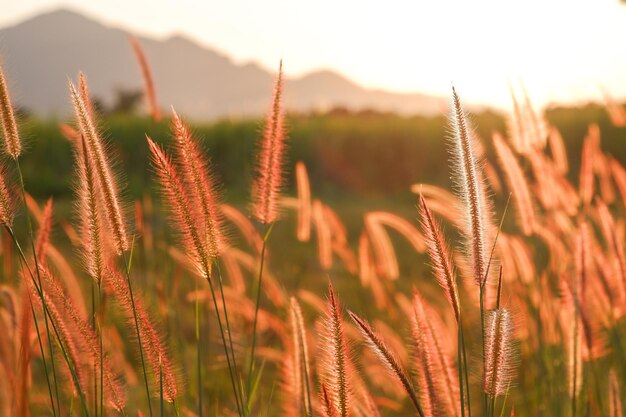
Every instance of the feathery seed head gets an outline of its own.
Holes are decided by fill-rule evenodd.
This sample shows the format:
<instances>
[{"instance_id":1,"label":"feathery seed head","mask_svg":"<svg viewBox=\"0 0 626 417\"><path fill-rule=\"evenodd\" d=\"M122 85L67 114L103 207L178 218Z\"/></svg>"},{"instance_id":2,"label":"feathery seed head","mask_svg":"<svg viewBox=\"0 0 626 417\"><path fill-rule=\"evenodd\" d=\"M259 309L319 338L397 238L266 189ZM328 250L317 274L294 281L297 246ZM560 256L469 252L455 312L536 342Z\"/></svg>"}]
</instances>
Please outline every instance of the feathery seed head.
<instances>
[{"instance_id":1,"label":"feathery seed head","mask_svg":"<svg viewBox=\"0 0 626 417\"><path fill-rule=\"evenodd\" d=\"M0 64L0 117L2 124L4 140L4 145L6 153L13 159L17 159L20 155L22 151L22 147L13 107L10 97L7 84L2 66Z\"/></svg>"},{"instance_id":2,"label":"feathery seed head","mask_svg":"<svg viewBox=\"0 0 626 417\"><path fill-rule=\"evenodd\" d=\"M476 282L479 286L484 286L488 279L489 252L491 247L489 236L491 232L490 217L490 206L483 178L475 136L470 127L465 113L461 106L459 98L453 86L453 113L451 119L454 135L451 151L456 187L463 205L463 210L466 216L466 225L462 231L465 236L466 246L473 275Z\"/></svg>"},{"instance_id":3,"label":"feathery seed head","mask_svg":"<svg viewBox=\"0 0 626 417\"><path fill-rule=\"evenodd\" d=\"M102 282L103 271L106 254L110 244L103 234L104 226L97 190L98 185L95 178L92 165L87 155L85 137L81 134L80 141L76 143L76 164L78 169L77 204L78 215L81 223L80 227L82 243L81 248L82 256L85 267L90 276L99 284Z\"/></svg>"},{"instance_id":4,"label":"feathery seed head","mask_svg":"<svg viewBox=\"0 0 626 417\"><path fill-rule=\"evenodd\" d=\"M80 133L84 136L84 149L85 155L92 167L98 185L97 189L103 204L105 216L109 226L112 230L113 240L116 252L120 254L129 249L130 243L118 193L118 187L113 176L110 162L102 140L96 130L93 118L89 110L85 97L78 92L71 80L69 84L70 93Z\"/></svg>"},{"instance_id":5,"label":"feathery seed head","mask_svg":"<svg viewBox=\"0 0 626 417\"><path fill-rule=\"evenodd\" d=\"M352 312L348 311L349 315L361 332L364 337L367 341L370 348L385 366L392 376L394 376L401 384L409 396L413 404L420 415L424 414L416 393L407 374L394 355L389 349L379 335L375 333L369 324Z\"/></svg>"},{"instance_id":6,"label":"feathery seed head","mask_svg":"<svg viewBox=\"0 0 626 417\"><path fill-rule=\"evenodd\" d=\"M178 167L187 190L189 201L191 205L190 210L203 221L202 226L197 228L209 255L213 258L217 258L223 250L226 245L223 229L223 218L220 208L220 200L210 162L203 154L197 140L193 138L189 129L173 109L173 130Z\"/></svg>"},{"instance_id":7,"label":"feathery seed head","mask_svg":"<svg viewBox=\"0 0 626 417\"><path fill-rule=\"evenodd\" d=\"M129 38L133 51L140 67L144 84L144 91L151 113L151 115L154 121L160 121L161 117L161 113L157 102L154 82L151 69L142 47L139 41L136 37L131 35Z\"/></svg>"},{"instance_id":8,"label":"feathery seed head","mask_svg":"<svg viewBox=\"0 0 626 417\"><path fill-rule=\"evenodd\" d=\"M287 393L288 397L284 407L284 412L288 415L295 415L300 413L304 410L305 415L311 415L311 406L309 401L310 393L310 370L306 331L303 320L300 305L295 297L291 297L289 313L292 338L291 355L285 361L285 379L284 390Z\"/></svg>"},{"instance_id":9,"label":"feathery seed head","mask_svg":"<svg viewBox=\"0 0 626 417\"><path fill-rule=\"evenodd\" d=\"M324 322L323 343L323 347L326 353L323 365L323 379L329 390L331 402L334 406L334 411L338 417L348 417L350 414L350 401L352 393L350 381L348 375L348 368L349 358L347 342L344 334L341 308L335 294L332 283L329 283L329 291L327 303L327 311L326 318Z\"/></svg>"},{"instance_id":10,"label":"feathery seed head","mask_svg":"<svg viewBox=\"0 0 626 417\"><path fill-rule=\"evenodd\" d=\"M299 161L296 164L296 179L298 203L297 237L299 241L304 242L309 241L311 228L311 193L308 174L305 166L303 162Z\"/></svg>"},{"instance_id":11,"label":"feathery seed head","mask_svg":"<svg viewBox=\"0 0 626 417\"><path fill-rule=\"evenodd\" d=\"M125 279L116 271L107 267L106 274L106 281L109 289L122 308L127 319L129 325L132 329L135 323L134 318L136 313L137 319L137 323L141 337L142 348L146 355L151 368L153 378L158 381L162 379L164 400L170 402L174 401L178 395L178 388L175 374L168 350L158 329L154 324L144 306L142 297L138 294L134 295L134 300L131 300L128 285Z\"/></svg>"},{"instance_id":12,"label":"feathery seed head","mask_svg":"<svg viewBox=\"0 0 626 417\"><path fill-rule=\"evenodd\" d=\"M12 224L13 219L15 215L15 202L11 195L8 187L6 181L7 176L4 167L0 165L0 224L8 226Z\"/></svg>"},{"instance_id":13,"label":"feathery seed head","mask_svg":"<svg viewBox=\"0 0 626 417\"><path fill-rule=\"evenodd\" d=\"M439 224L434 217L428 206L424 197L420 194L420 202L419 209L421 216L421 222L425 237L428 251L437 281L444 291L445 295L453 309L456 321L460 323L460 306L455 278L451 261L450 254L443 232Z\"/></svg>"},{"instance_id":14,"label":"feathery seed head","mask_svg":"<svg viewBox=\"0 0 626 417\"><path fill-rule=\"evenodd\" d=\"M189 194L186 189L180 173L160 146L155 143L146 135L151 153L151 159L164 196L173 221L180 232L183 247L190 256L199 274L206 279L210 279L211 261L207 248L200 235L189 198Z\"/></svg>"},{"instance_id":15,"label":"feathery seed head","mask_svg":"<svg viewBox=\"0 0 626 417\"><path fill-rule=\"evenodd\" d=\"M498 134L494 132L493 139L494 145L501 167L504 171L508 187L512 194L518 217L518 222L524 235L529 236L533 231L535 223L535 216L532 199L527 181L518 161L513 153L502 137Z\"/></svg>"},{"instance_id":16,"label":"feathery seed head","mask_svg":"<svg viewBox=\"0 0 626 417\"><path fill-rule=\"evenodd\" d=\"M52 198L49 198L42 212L40 224L35 241L35 252L39 262L45 263L46 254L46 250L48 246L52 227L53 213L53 202Z\"/></svg>"},{"instance_id":17,"label":"feathery seed head","mask_svg":"<svg viewBox=\"0 0 626 417\"><path fill-rule=\"evenodd\" d=\"M491 396L497 396L505 394L510 384L514 378L517 364L515 359L514 342L514 332L513 319L509 310L505 309L497 309L488 312L485 319L485 362L483 382L483 388L486 393Z\"/></svg>"},{"instance_id":18,"label":"feathery seed head","mask_svg":"<svg viewBox=\"0 0 626 417\"><path fill-rule=\"evenodd\" d=\"M284 162L287 136L284 125L284 112L282 108L282 95L283 83L282 62L281 60L274 90L272 108L267 118L263 135L259 145L259 153L257 157L257 171L252 190L252 213L262 224L270 224L277 220L279 216L280 195L284 180Z\"/></svg>"},{"instance_id":19,"label":"feathery seed head","mask_svg":"<svg viewBox=\"0 0 626 417\"><path fill-rule=\"evenodd\" d=\"M451 359L451 352L454 350L446 329L437 313L416 290L413 299L411 317L411 331L415 349L416 369L419 379L418 385L420 389L420 400L427 415L431 415L460 416L460 396L458 388L459 377Z\"/></svg>"}]
</instances>

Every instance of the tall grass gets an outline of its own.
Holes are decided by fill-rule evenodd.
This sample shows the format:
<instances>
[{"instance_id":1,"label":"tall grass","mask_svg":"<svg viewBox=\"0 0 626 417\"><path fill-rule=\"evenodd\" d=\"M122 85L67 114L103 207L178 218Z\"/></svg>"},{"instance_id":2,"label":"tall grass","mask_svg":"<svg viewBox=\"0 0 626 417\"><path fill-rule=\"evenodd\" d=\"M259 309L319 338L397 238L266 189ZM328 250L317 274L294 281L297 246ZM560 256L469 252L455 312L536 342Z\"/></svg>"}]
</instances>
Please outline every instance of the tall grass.
<instances>
[{"instance_id":1,"label":"tall grass","mask_svg":"<svg viewBox=\"0 0 626 417\"><path fill-rule=\"evenodd\" d=\"M407 206L402 215L376 208L347 216L319 197L306 165L298 160L293 176L284 168L287 152L281 62L268 115L255 155L249 209L224 204L215 170L220 153L205 150L199 138L175 111L164 118L172 124L168 148L147 137L152 173L162 193L157 205L169 212L169 224L163 225L161 211L153 212L150 195L135 203L135 235L125 209L126 202L114 168L120 161L102 139L84 75L68 87L75 110L75 124L61 126L75 152L76 220L70 223L49 200L42 211L28 194L19 163L23 149L4 74L0 71L0 109L7 166L0 173L0 220L7 235L1 254L6 271L0 283L0 401L0 415L167 415L440 416L624 415L626 304L626 172L620 161L604 152L600 127L591 123L580 149L572 149L564 137L535 110L525 90L519 100L515 94L507 134L498 133L485 143L472 128L455 89L451 94L449 153L453 192L430 184L414 184L418 208ZM159 114L145 54L134 40L156 124ZM621 125L621 114L612 100L607 106L615 125ZM504 216L510 196L517 216L514 222ZM578 172L568 157L576 151L582 155ZM291 196L286 185L294 177L297 193ZM503 217L499 226L493 223L495 211ZM11 267L14 256L21 262L17 271ZM85 306L92 287L91 313ZM36 234L30 218L40 225Z\"/></svg>"}]
</instances>

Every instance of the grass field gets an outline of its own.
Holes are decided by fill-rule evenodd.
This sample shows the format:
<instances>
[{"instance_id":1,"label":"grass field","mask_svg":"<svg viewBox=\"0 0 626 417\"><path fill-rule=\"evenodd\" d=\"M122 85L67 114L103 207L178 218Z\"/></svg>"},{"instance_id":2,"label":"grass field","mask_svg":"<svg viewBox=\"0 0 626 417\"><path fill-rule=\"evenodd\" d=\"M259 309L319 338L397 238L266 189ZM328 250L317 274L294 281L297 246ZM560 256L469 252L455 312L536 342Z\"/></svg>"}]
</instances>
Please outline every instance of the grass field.
<instances>
[{"instance_id":1,"label":"grass field","mask_svg":"<svg viewBox=\"0 0 626 417\"><path fill-rule=\"evenodd\" d=\"M602 107L554 108L541 115L523 104L514 115L480 114L467 119L456 94L448 116L425 118L336 111L326 115L283 115L279 80L267 120L225 121L187 127L185 119L170 115L159 121L132 115L99 119L93 112L83 78L70 92L77 117L70 121L23 119L17 130L5 84L0 82L5 167L0 188L0 220L3 226L0 322L0 412L3 416L64 415L375 416L409 415L432 416L622 416L626 363L624 349L626 302L625 204L626 200L625 128Z\"/></svg>"}]
</instances>

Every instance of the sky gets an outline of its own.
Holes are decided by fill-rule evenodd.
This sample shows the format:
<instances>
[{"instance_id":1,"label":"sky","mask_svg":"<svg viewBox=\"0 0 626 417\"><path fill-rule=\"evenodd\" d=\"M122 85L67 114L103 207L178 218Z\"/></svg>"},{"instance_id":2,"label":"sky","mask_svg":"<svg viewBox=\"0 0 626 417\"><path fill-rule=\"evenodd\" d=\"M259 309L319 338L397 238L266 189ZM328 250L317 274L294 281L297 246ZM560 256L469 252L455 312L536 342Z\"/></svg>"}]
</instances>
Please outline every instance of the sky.
<instances>
[{"instance_id":1,"label":"sky","mask_svg":"<svg viewBox=\"0 0 626 417\"><path fill-rule=\"evenodd\" d=\"M274 69L282 57L286 75L298 76L317 69L333 69L366 87L403 92L420 92L447 96L453 83L465 100L501 107L511 105L509 86L525 86L534 102L540 105L557 102L600 100L602 87L617 99L626 99L626 3L615 0L404 0L371 1L367 0L123 0L90 1L68 0L0 0L0 27L8 26L40 13L62 7L73 9L110 25L125 28L142 35L161 38L176 34L184 34L200 43L225 53L239 63L254 61L269 69Z\"/></svg>"}]
</instances>

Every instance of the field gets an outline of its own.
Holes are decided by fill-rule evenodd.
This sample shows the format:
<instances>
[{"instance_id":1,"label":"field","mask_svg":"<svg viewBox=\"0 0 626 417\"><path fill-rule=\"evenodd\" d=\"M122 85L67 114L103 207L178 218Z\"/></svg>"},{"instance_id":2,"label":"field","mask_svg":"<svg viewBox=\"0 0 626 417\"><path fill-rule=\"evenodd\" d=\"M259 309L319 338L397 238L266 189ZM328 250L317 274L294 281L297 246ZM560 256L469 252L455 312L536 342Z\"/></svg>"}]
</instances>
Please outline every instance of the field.
<instances>
[{"instance_id":1,"label":"field","mask_svg":"<svg viewBox=\"0 0 626 417\"><path fill-rule=\"evenodd\" d=\"M328 114L284 115L280 105L280 78L273 98L268 97L268 120L226 120L208 124L190 124L173 113L159 120L135 115L100 117L92 110L85 80L68 89L77 116L70 120L44 120L24 116L17 126L4 81L0 85L4 169L0 186L0 220L3 224L0 317L0 415L102 416L106 415L309 416L622 416L624 411L626 311L626 189L624 108L617 105L553 108L540 115L523 99L511 116L487 112L467 117L455 93L448 114L429 118L337 110Z\"/></svg>"}]
</instances>

